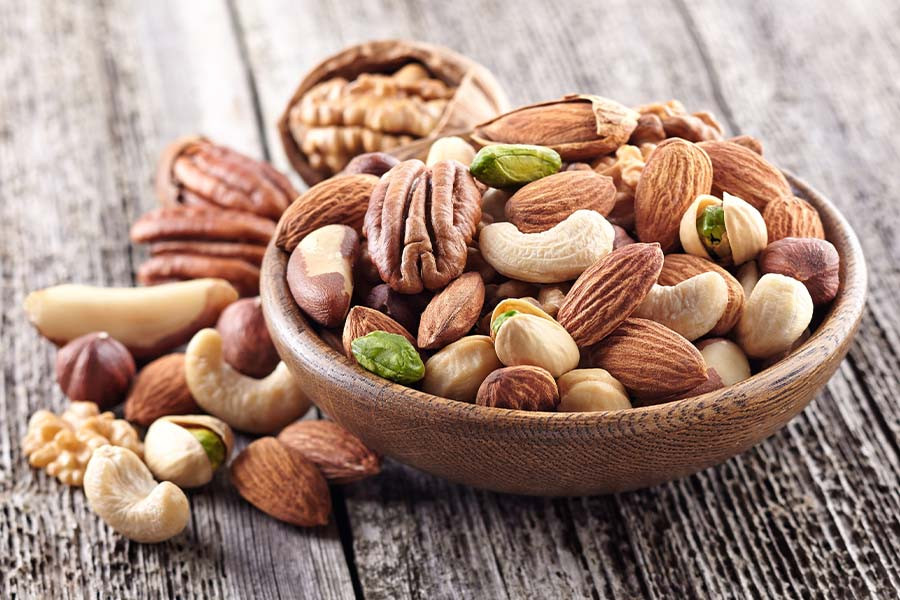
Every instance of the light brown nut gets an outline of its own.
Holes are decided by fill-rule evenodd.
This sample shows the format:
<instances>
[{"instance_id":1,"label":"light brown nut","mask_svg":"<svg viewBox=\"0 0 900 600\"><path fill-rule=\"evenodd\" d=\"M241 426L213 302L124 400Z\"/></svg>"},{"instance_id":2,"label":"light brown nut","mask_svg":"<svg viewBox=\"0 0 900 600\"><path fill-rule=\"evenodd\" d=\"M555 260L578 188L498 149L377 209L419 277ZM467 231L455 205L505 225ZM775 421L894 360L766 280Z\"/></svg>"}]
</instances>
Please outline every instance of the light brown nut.
<instances>
[{"instance_id":1,"label":"light brown nut","mask_svg":"<svg viewBox=\"0 0 900 600\"><path fill-rule=\"evenodd\" d=\"M763 215L768 233L768 242L771 243L787 237L825 239L824 228L817 210L811 204L800 198L793 196L783 196L767 202Z\"/></svg>"},{"instance_id":2,"label":"light brown nut","mask_svg":"<svg viewBox=\"0 0 900 600\"><path fill-rule=\"evenodd\" d=\"M725 386L733 385L747 379L751 376L751 369L746 356L739 346L732 341L722 338L709 338L696 344L702 355L710 371L715 369Z\"/></svg>"},{"instance_id":3,"label":"light brown nut","mask_svg":"<svg viewBox=\"0 0 900 600\"><path fill-rule=\"evenodd\" d=\"M235 242L212 242L188 240L174 240L151 243L150 248L150 256L169 255L195 255L231 259L239 259L257 267L261 265L266 248L264 245Z\"/></svg>"},{"instance_id":4,"label":"light brown nut","mask_svg":"<svg viewBox=\"0 0 900 600\"><path fill-rule=\"evenodd\" d=\"M592 170L563 172L544 177L526 185L514 193L505 206L506 219L512 223L523 233L534 233L548 230L563 221L578 209L594 210L605 217L612 209L615 201L616 189L612 178L598 174Z\"/></svg>"},{"instance_id":5,"label":"light brown nut","mask_svg":"<svg viewBox=\"0 0 900 600\"><path fill-rule=\"evenodd\" d=\"M706 141L698 144L707 153L712 163L713 173L712 194L720 197L724 191L732 194L748 202L758 210L763 211L767 203L783 196L791 196L792 192L786 178L777 168L751 149L741 145L727 141Z\"/></svg>"},{"instance_id":6,"label":"light brown nut","mask_svg":"<svg viewBox=\"0 0 900 600\"><path fill-rule=\"evenodd\" d=\"M628 143L635 146L644 143L650 143L657 144L663 141L667 136L661 118L655 114L648 113L646 114L641 114L637 122L637 125L630 137Z\"/></svg>"},{"instance_id":7,"label":"light brown nut","mask_svg":"<svg viewBox=\"0 0 900 600\"><path fill-rule=\"evenodd\" d=\"M548 284L541 287L537 299L544 311L550 316L555 318L560 308L565 300L566 294L571 286L567 284Z\"/></svg>"},{"instance_id":8,"label":"light brown nut","mask_svg":"<svg viewBox=\"0 0 900 600\"><path fill-rule=\"evenodd\" d=\"M464 273L435 296L422 313L418 331L418 347L424 349L433 349L440 348L462 337L472 329L478 320L484 302L485 288L480 275L476 273Z\"/></svg>"},{"instance_id":9,"label":"light brown nut","mask_svg":"<svg viewBox=\"0 0 900 600\"><path fill-rule=\"evenodd\" d=\"M498 275L497 271L483 258L479 248L471 246L467 248L467 256L465 272L476 272L481 276L483 283L489 283L497 279Z\"/></svg>"},{"instance_id":10,"label":"light brown nut","mask_svg":"<svg viewBox=\"0 0 900 600\"><path fill-rule=\"evenodd\" d=\"M643 242L659 242L664 252L672 251L678 244L679 223L682 216L697 196L709 193L713 177L713 169L709 158L699 146L674 137L662 143L654 150L642 171L635 193L635 222L638 239Z\"/></svg>"},{"instance_id":11,"label":"light brown nut","mask_svg":"<svg viewBox=\"0 0 900 600\"><path fill-rule=\"evenodd\" d=\"M241 299L228 306L219 317L216 327L222 337L225 361L242 374L258 378L264 377L273 371L280 359L269 334L262 311L260 297Z\"/></svg>"},{"instance_id":12,"label":"light brown nut","mask_svg":"<svg viewBox=\"0 0 900 600\"><path fill-rule=\"evenodd\" d=\"M559 402L559 394L555 380L546 370L533 366L513 366L499 369L491 373L482 383L477 393L476 404L483 406L520 410L539 411L554 411Z\"/></svg>"},{"instance_id":13,"label":"light brown nut","mask_svg":"<svg viewBox=\"0 0 900 600\"><path fill-rule=\"evenodd\" d=\"M613 252L595 263L575 281L557 315L560 324L567 329L580 347L584 348L597 343L621 324L643 300L657 280L663 264L663 254L658 244L641 244L629 245Z\"/></svg>"},{"instance_id":14,"label":"light brown nut","mask_svg":"<svg viewBox=\"0 0 900 600\"><path fill-rule=\"evenodd\" d=\"M464 165L470 165L475 156L476 152L474 148L462 138L455 136L440 137L432 143L425 162L427 166L431 166L443 160L454 160Z\"/></svg>"},{"instance_id":15,"label":"light brown nut","mask_svg":"<svg viewBox=\"0 0 900 600\"><path fill-rule=\"evenodd\" d=\"M132 241L139 244L176 240L239 242L267 245L275 231L275 224L268 219L238 211L188 206L173 206L153 210L141 216L131 227L130 236Z\"/></svg>"},{"instance_id":16,"label":"light brown nut","mask_svg":"<svg viewBox=\"0 0 900 600\"><path fill-rule=\"evenodd\" d=\"M496 188L490 188L482 195L482 222L487 221L486 224L504 222L506 221L505 206L512 194L509 191Z\"/></svg>"},{"instance_id":17,"label":"light brown nut","mask_svg":"<svg viewBox=\"0 0 900 600\"><path fill-rule=\"evenodd\" d=\"M814 304L819 305L830 302L836 296L840 284L839 271L840 258L834 246L829 241L812 238L798 238L788 237L769 244L759 257L759 267L762 273L777 273L791 277L803 283L809 292Z\"/></svg>"},{"instance_id":18,"label":"light brown nut","mask_svg":"<svg viewBox=\"0 0 900 600\"><path fill-rule=\"evenodd\" d=\"M121 402L128 390L136 370L134 360L125 346L104 332L87 334L71 341L58 351L55 364L57 382L65 395L72 401L93 401L102 409L111 408Z\"/></svg>"},{"instance_id":19,"label":"light brown nut","mask_svg":"<svg viewBox=\"0 0 900 600\"><path fill-rule=\"evenodd\" d=\"M331 501L327 482L318 468L299 451L271 437L263 437L252 442L236 457L230 467L230 480L243 498L258 509L279 520L303 527L309 527L327 524L331 510Z\"/></svg>"},{"instance_id":20,"label":"light brown nut","mask_svg":"<svg viewBox=\"0 0 900 600\"><path fill-rule=\"evenodd\" d=\"M472 139L482 146L496 143L541 145L552 148L567 162L593 158L614 151L628 140L637 125L638 113L614 101L597 96L572 94L561 99L524 106L502 115L475 127Z\"/></svg>"},{"instance_id":21,"label":"light brown nut","mask_svg":"<svg viewBox=\"0 0 900 600\"><path fill-rule=\"evenodd\" d=\"M641 398L636 400L635 406L645 406L656 405L683 399L691 398L723 388L724 384L721 378L714 368L708 367L706 380L697 386L686 391L666 396L650 398Z\"/></svg>"},{"instance_id":22,"label":"light brown nut","mask_svg":"<svg viewBox=\"0 0 900 600\"><path fill-rule=\"evenodd\" d=\"M348 226L361 233L362 227L370 196L378 181L378 177L367 174L358 174L332 177L315 185L302 194L288 207L279 223L275 238L276 246L287 252L292 252L304 237L313 231L326 225L339 224Z\"/></svg>"},{"instance_id":23,"label":"light brown nut","mask_svg":"<svg viewBox=\"0 0 900 600\"><path fill-rule=\"evenodd\" d=\"M201 198L206 202L222 208L243 211L256 214L276 221L297 194L287 178L266 162L255 160L224 146L216 144L205 138L193 136L176 140L163 152L158 166L156 178L156 190L160 203L165 206L175 206L191 201L184 198L188 195Z\"/></svg>"},{"instance_id":24,"label":"light brown nut","mask_svg":"<svg viewBox=\"0 0 900 600\"><path fill-rule=\"evenodd\" d=\"M605 370L601 369L575 369L561 376L557 382L560 395L560 402L557 408L558 412L584 412L628 409L632 407L624 386Z\"/></svg>"},{"instance_id":25,"label":"light brown nut","mask_svg":"<svg viewBox=\"0 0 900 600\"><path fill-rule=\"evenodd\" d=\"M726 141L743 146L751 150L762 157L763 154L763 147L761 141L757 138L750 135L741 135L726 139Z\"/></svg>"},{"instance_id":26,"label":"light brown nut","mask_svg":"<svg viewBox=\"0 0 900 600\"><path fill-rule=\"evenodd\" d=\"M373 175L380 178L384 174L400 162L397 158L384 152L371 152L358 155L349 161L340 174L348 175L359 174L366 174Z\"/></svg>"},{"instance_id":27,"label":"light brown nut","mask_svg":"<svg viewBox=\"0 0 900 600\"><path fill-rule=\"evenodd\" d=\"M724 279L715 272L709 271L691 277L673 286L654 285L642 302L633 312L633 316L652 320L664 325L687 339L692 341L708 333L719 321L724 314L728 303L728 286Z\"/></svg>"},{"instance_id":28,"label":"light brown nut","mask_svg":"<svg viewBox=\"0 0 900 600\"><path fill-rule=\"evenodd\" d=\"M129 421L145 427L160 417L171 415L195 414L201 411L187 387L184 372L184 354L176 353L161 357L143 367L135 379L124 406L124 416Z\"/></svg>"},{"instance_id":29,"label":"light brown nut","mask_svg":"<svg viewBox=\"0 0 900 600\"><path fill-rule=\"evenodd\" d=\"M724 191L722 200L709 194L698 196L685 212L680 222L679 237L686 253L729 264L739 265L755 258L767 243L766 225L760 213L752 205L739 198ZM722 207L725 231L720 240L716 240L711 249L702 241L698 227L698 219L706 209L712 207Z\"/></svg>"},{"instance_id":30,"label":"light brown nut","mask_svg":"<svg viewBox=\"0 0 900 600\"><path fill-rule=\"evenodd\" d=\"M718 336L728 333L734 326L740 317L745 301L744 291L740 282L730 273L720 266L708 260L688 254L670 254L665 256L663 266L658 279L658 284L664 286L673 286L699 274L707 272L714 272L719 274L726 282L728 289L728 298L726 307L722 316L709 333Z\"/></svg>"},{"instance_id":31,"label":"light brown nut","mask_svg":"<svg viewBox=\"0 0 900 600\"><path fill-rule=\"evenodd\" d=\"M701 354L690 342L663 325L645 319L629 318L601 342L592 348L588 363L595 367L604 369L623 384L633 397L652 398L672 395L692 389L707 380L707 369Z\"/></svg>"},{"instance_id":32,"label":"light brown nut","mask_svg":"<svg viewBox=\"0 0 900 600\"><path fill-rule=\"evenodd\" d=\"M490 373L503 366L496 354L492 338L484 335L471 335L462 338L446 346L429 358L425 365L425 375L421 385L424 392L463 402L474 402L480 385Z\"/></svg>"},{"instance_id":33,"label":"light brown nut","mask_svg":"<svg viewBox=\"0 0 900 600\"><path fill-rule=\"evenodd\" d=\"M288 262L286 277L291 292L296 302L311 319L326 327L334 327L341 323L348 312L353 294L353 279L352 270L359 252L359 238L357 232L345 225L327 225L312 232L302 239L292 253Z\"/></svg>"},{"instance_id":34,"label":"light brown nut","mask_svg":"<svg viewBox=\"0 0 900 600\"><path fill-rule=\"evenodd\" d=\"M381 468L381 460L379 456L364 445L362 441L346 429L332 421L320 420L300 420L284 428L276 437L280 442L299 451L318 468L329 482L340 484L352 483L378 474Z\"/></svg>"},{"instance_id":35,"label":"light brown nut","mask_svg":"<svg viewBox=\"0 0 900 600\"><path fill-rule=\"evenodd\" d=\"M666 136L670 138L677 137L692 142L699 142L709 140L722 140L723 128L709 112L698 112L693 114L682 114L663 117L661 120Z\"/></svg>"},{"instance_id":36,"label":"light brown nut","mask_svg":"<svg viewBox=\"0 0 900 600\"><path fill-rule=\"evenodd\" d=\"M211 481L216 470L227 462L233 447L234 438L231 428L221 420L207 415L164 416L152 423L145 436L144 460L156 479L170 481L181 488L190 488L203 486Z\"/></svg>"},{"instance_id":37,"label":"light brown nut","mask_svg":"<svg viewBox=\"0 0 900 600\"><path fill-rule=\"evenodd\" d=\"M520 297L518 298L507 298L499 302L492 310L490 314L490 321L489 325L493 325L495 320L502 314L511 311L536 316L551 321L556 321L544 310L536 299L528 297ZM491 337L494 338L497 332L495 328L491 327L490 332Z\"/></svg>"},{"instance_id":38,"label":"light brown nut","mask_svg":"<svg viewBox=\"0 0 900 600\"><path fill-rule=\"evenodd\" d=\"M770 273L761 277L748 298L741 318L736 327L736 341L750 358L767 358L789 349L795 340L799 338L810 323L813 312L813 302L807 288L800 282L793 278L778 274Z\"/></svg>"},{"instance_id":39,"label":"light brown nut","mask_svg":"<svg viewBox=\"0 0 900 600\"><path fill-rule=\"evenodd\" d=\"M345 321L341 341L343 352L349 359L355 360L351 351L351 345L354 340L375 331L383 331L404 336L415 347L416 341L407 329L387 315L374 309L362 306L354 306L350 310Z\"/></svg>"},{"instance_id":40,"label":"light brown nut","mask_svg":"<svg viewBox=\"0 0 900 600\"><path fill-rule=\"evenodd\" d=\"M137 281L146 286L176 281L191 280L203 278L218 278L229 282L242 297L254 296L259 293L259 267L239 259L197 255L163 254L152 257L140 266L137 273Z\"/></svg>"},{"instance_id":41,"label":"light brown nut","mask_svg":"<svg viewBox=\"0 0 900 600\"><path fill-rule=\"evenodd\" d=\"M424 289L439 290L464 271L468 247L476 232L476 227L481 218L481 194L467 168L454 161L442 161L428 168L419 160L408 160L399 164L382 177L371 196L364 226L369 252L383 280L395 290L407 294L419 293Z\"/></svg>"},{"instance_id":42,"label":"light brown nut","mask_svg":"<svg viewBox=\"0 0 900 600\"><path fill-rule=\"evenodd\" d=\"M525 313L519 313L504 320L501 325L496 318L492 323L495 352L502 363L507 366L530 365L540 367L550 373L553 377L557 377L577 367L580 360L580 353L575 342L566 330L552 319Z\"/></svg>"},{"instance_id":43,"label":"light brown nut","mask_svg":"<svg viewBox=\"0 0 900 600\"><path fill-rule=\"evenodd\" d=\"M400 293L393 290L386 284L381 284L372 288L366 297L364 305L379 311L395 320L409 332L417 331L422 311L431 299L431 294L427 292L413 295Z\"/></svg>"}]
</instances>

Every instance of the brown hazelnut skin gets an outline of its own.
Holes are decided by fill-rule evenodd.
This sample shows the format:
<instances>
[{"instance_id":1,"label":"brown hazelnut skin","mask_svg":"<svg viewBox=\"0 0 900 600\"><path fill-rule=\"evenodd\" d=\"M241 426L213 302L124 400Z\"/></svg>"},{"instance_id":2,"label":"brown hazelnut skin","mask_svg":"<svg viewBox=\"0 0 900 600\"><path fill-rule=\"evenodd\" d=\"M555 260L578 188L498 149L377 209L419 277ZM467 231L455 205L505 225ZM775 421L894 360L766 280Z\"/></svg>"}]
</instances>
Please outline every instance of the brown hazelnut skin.
<instances>
[{"instance_id":1,"label":"brown hazelnut skin","mask_svg":"<svg viewBox=\"0 0 900 600\"><path fill-rule=\"evenodd\" d=\"M483 381L477 393L476 404L483 406L534 411L555 411L560 401L558 387L552 375L543 368L532 366L513 366L495 370Z\"/></svg>"},{"instance_id":2,"label":"brown hazelnut skin","mask_svg":"<svg viewBox=\"0 0 900 600\"><path fill-rule=\"evenodd\" d=\"M245 375L257 378L265 377L273 371L280 360L269 334L262 311L260 297L240 299L231 304L222 312L216 325L223 342L223 352L225 361L235 369Z\"/></svg>"},{"instance_id":3,"label":"brown hazelnut skin","mask_svg":"<svg viewBox=\"0 0 900 600\"><path fill-rule=\"evenodd\" d=\"M136 371L134 359L126 347L105 332L95 332L78 337L59 349L56 359L56 373L58 385L71 401L88 401L96 403L101 409L109 409L120 403L125 397Z\"/></svg>"},{"instance_id":4,"label":"brown hazelnut skin","mask_svg":"<svg viewBox=\"0 0 900 600\"><path fill-rule=\"evenodd\" d=\"M359 155L349 161L341 173L342 174L371 174L380 177L394 166L400 162L396 157L383 152L372 152Z\"/></svg>"},{"instance_id":5,"label":"brown hazelnut skin","mask_svg":"<svg viewBox=\"0 0 900 600\"><path fill-rule=\"evenodd\" d=\"M770 243L759 256L759 266L762 273L776 273L791 277L800 281L806 286L815 305L820 305L831 301L836 295L840 284L839 273L839 254L833 245L825 240L814 238L793 238L789 237Z\"/></svg>"},{"instance_id":6,"label":"brown hazelnut skin","mask_svg":"<svg viewBox=\"0 0 900 600\"><path fill-rule=\"evenodd\" d=\"M393 290L386 284L381 284L374 287L367 296L364 305L384 313L399 323L408 331L417 331L421 314L430 301L433 294L428 292L412 295L402 294Z\"/></svg>"}]
</instances>

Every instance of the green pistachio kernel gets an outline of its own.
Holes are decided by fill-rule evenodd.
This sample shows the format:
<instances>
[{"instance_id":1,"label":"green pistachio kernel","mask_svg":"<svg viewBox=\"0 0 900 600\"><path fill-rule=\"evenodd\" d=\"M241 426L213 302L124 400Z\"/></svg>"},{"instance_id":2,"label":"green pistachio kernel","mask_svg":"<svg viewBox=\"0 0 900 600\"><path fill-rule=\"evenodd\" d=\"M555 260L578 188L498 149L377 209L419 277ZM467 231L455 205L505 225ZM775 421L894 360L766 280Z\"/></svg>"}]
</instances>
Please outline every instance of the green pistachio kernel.
<instances>
[{"instance_id":1,"label":"green pistachio kernel","mask_svg":"<svg viewBox=\"0 0 900 600\"><path fill-rule=\"evenodd\" d=\"M520 186L558 172L562 163L560 155L556 151L543 146L511 144L487 145L477 153L470 166L470 172L481 182L491 187L500 188Z\"/></svg>"},{"instance_id":2,"label":"green pistachio kernel","mask_svg":"<svg viewBox=\"0 0 900 600\"><path fill-rule=\"evenodd\" d=\"M383 331L374 331L351 342L351 350L358 363L364 368L384 378L406 385L417 382L424 377L425 367L419 354L410 342L403 336Z\"/></svg>"},{"instance_id":3,"label":"green pistachio kernel","mask_svg":"<svg viewBox=\"0 0 900 600\"><path fill-rule=\"evenodd\" d=\"M696 223L698 233L702 243L707 250L719 256L719 247L723 240L726 233L724 217L724 208L720 205L712 205L705 208L697 218Z\"/></svg>"},{"instance_id":4,"label":"green pistachio kernel","mask_svg":"<svg viewBox=\"0 0 900 600\"><path fill-rule=\"evenodd\" d=\"M220 437L209 429L198 427L185 427L200 443L207 455L210 461L213 470L216 470L225 460L226 449L224 444Z\"/></svg>"},{"instance_id":5,"label":"green pistachio kernel","mask_svg":"<svg viewBox=\"0 0 900 600\"><path fill-rule=\"evenodd\" d=\"M494 334L496 334L500 327L511 317L520 313L516 310L510 310L500 314L495 318L491 324L491 329Z\"/></svg>"}]
</instances>

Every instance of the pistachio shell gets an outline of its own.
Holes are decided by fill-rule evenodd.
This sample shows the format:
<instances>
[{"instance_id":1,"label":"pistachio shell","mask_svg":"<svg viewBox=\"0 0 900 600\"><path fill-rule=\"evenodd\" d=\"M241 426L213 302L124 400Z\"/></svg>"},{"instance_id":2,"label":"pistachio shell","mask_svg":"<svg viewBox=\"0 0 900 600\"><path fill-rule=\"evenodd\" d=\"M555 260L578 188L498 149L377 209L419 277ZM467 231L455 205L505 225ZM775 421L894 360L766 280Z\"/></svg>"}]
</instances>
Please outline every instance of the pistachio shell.
<instances>
[{"instance_id":1,"label":"pistachio shell","mask_svg":"<svg viewBox=\"0 0 900 600\"><path fill-rule=\"evenodd\" d=\"M148 430L145 439L144 460L157 479L170 481L182 488L200 487L212 479L214 472L209 458L202 444L187 428L192 427L201 427L209 430L218 436L225 446L225 462L234 444L230 428L215 417L198 416L184 416L164 417L155 421Z\"/></svg>"},{"instance_id":2,"label":"pistachio shell","mask_svg":"<svg viewBox=\"0 0 900 600\"><path fill-rule=\"evenodd\" d=\"M765 222L759 211L749 203L724 191L723 196L723 202L725 225L731 249L731 260L737 266L755 258L766 246L768 242L768 235Z\"/></svg>"},{"instance_id":3,"label":"pistachio shell","mask_svg":"<svg viewBox=\"0 0 900 600\"><path fill-rule=\"evenodd\" d=\"M553 321L555 320L550 315L530 301L523 298L508 298L499 302L493 310L491 316L491 324L499 316L504 313L510 311L516 311L520 313L533 315Z\"/></svg>"},{"instance_id":4,"label":"pistachio shell","mask_svg":"<svg viewBox=\"0 0 900 600\"><path fill-rule=\"evenodd\" d=\"M554 320L549 320L533 314L518 314L508 319L498 330L494 336L496 353L501 362L508 367L526 365L540 367L547 370L555 378L577 367L580 359L580 353L574 340L568 332Z\"/></svg>"},{"instance_id":5,"label":"pistachio shell","mask_svg":"<svg viewBox=\"0 0 900 600\"><path fill-rule=\"evenodd\" d=\"M707 194L703 194L698 196L685 212L680 223L679 234L681 243L685 252L703 258L714 260L709 254L702 242L697 229L697 217L706 207L711 206L722 205L722 201L714 196Z\"/></svg>"}]
</instances>

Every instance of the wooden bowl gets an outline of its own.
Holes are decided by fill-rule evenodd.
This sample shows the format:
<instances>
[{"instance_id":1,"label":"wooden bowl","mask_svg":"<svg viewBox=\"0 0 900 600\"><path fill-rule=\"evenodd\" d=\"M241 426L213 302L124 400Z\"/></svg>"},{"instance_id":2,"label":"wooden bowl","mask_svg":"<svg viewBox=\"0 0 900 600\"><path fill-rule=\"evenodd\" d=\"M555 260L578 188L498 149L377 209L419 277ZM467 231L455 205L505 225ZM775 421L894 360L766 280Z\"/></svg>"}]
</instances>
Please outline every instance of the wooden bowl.
<instances>
[{"instance_id":1,"label":"wooden bowl","mask_svg":"<svg viewBox=\"0 0 900 600\"><path fill-rule=\"evenodd\" d=\"M264 312L278 352L317 406L380 453L446 479L495 491L529 495L562 496L608 493L645 487L684 476L719 463L747 449L774 433L803 409L831 377L848 350L862 315L866 290L866 268L859 242L845 219L832 204L805 183L787 174L798 195L807 199L819 210L827 236L841 255L841 289L820 326L804 344L784 360L741 383L697 397L654 406L612 412L572 413L532 412L483 407L441 398L393 383L364 371L324 343L309 325L292 298L284 279L288 255L270 244L263 264L261 288Z\"/></svg>"}]
</instances>

